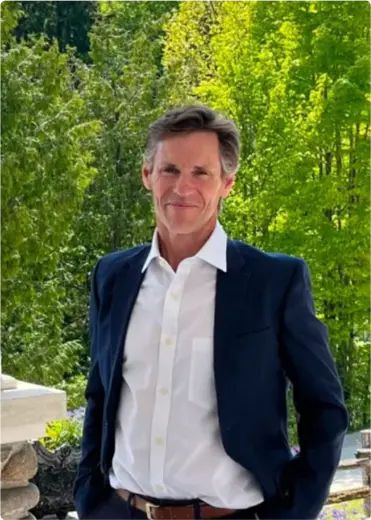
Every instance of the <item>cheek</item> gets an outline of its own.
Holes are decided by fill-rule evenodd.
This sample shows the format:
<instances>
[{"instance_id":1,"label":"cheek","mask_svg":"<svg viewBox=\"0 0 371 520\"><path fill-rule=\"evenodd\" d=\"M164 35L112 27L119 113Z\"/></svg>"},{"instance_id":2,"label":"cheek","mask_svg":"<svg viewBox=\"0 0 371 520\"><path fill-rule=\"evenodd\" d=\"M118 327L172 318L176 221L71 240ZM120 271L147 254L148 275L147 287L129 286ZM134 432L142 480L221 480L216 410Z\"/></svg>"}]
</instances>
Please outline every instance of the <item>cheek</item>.
<instances>
[{"instance_id":1,"label":"cheek","mask_svg":"<svg viewBox=\"0 0 371 520\"><path fill-rule=\"evenodd\" d=\"M153 185L153 192L155 197L158 201L162 201L162 199L166 198L170 194L171 194L172 189L171 184L170 182L163 179L158 179Z\"/></svg>"},{"instance_id":2,"label":"cheek","mask_svg":"<svg viewBox=\"0 0 371 520\"><path fill-rule=\"evenodd\" d=\"M220 192L221 190L214 186L209 186L211 187L204 187L206 188L202 191L202 195L204 199L207 204L212 205L217 201L219 200L220 196Z\"/></svg>"}]
</instances>

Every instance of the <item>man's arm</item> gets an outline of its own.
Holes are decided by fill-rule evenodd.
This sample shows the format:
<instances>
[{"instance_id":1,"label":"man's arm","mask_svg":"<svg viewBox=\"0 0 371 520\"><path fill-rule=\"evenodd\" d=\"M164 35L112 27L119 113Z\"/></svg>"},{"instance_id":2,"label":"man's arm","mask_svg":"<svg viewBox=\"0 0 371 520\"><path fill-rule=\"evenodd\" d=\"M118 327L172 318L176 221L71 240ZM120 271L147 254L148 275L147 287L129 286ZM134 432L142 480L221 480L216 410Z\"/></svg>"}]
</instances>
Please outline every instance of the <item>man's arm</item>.
<instances>
[{"instance_id":1,"label":"man's arm","mask_svg":"<svg viewBox=\"0 0 371 520\"><path fill-rule=\"evenodd\" d=\"M281 344L283 364L288 377L292 381L295 407L299 415L298 432L300 451L285 469L281 479L282 487L289 490L289 499L290 509L283 512L281 517L279 513L274 518L316 519L327 499L332 479L340 461L343 442L348 425L348 414L345 406L342 386L328 345L327 328L316 317L312 294L310 276L307 266L303 260L298 260L288 289L284 306Z\"/></svg>"},{"instance_id":2,"label":"man's arm","mask_svg":"<svg viewBox=\"0 0 371 520\"><path fill-rule=\"evenodd\" d=\"M76 509L80 518L86 517L104 497L106 488L103 475L100 469L100 460L102 433L104 398L104 390L100 376L98 362L98 350L96 329L99 304L99 298L97 288L97 272L100 260L99 260L94 269L92 277L90 301L90 312L89 323L91 343L91 365L85 395L87 403L84 421L81 453L81 457L74 485L74 497Z\"/></svg>"}]
</instances>

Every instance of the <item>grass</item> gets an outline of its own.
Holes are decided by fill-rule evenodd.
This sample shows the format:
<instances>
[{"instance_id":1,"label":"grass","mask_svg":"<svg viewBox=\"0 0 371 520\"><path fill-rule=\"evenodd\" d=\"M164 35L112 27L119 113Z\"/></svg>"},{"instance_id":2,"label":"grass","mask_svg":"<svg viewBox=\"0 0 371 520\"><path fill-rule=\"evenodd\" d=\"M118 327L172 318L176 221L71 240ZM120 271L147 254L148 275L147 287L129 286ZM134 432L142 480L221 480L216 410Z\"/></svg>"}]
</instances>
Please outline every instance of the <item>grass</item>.
<instances>
[{"instance_id":1,"label":"grass","mask_svg":"<svg viewBox=\"0 0 371 520\"><path fill-rule=\"evenodd\" d=\"M370 519L370 511L366 516L363 505L364 503L363 499L360 499L339 504L332 504L324 507L319 517L318 516L319 520L366 520Z\"/></svg>"}]
</instances>

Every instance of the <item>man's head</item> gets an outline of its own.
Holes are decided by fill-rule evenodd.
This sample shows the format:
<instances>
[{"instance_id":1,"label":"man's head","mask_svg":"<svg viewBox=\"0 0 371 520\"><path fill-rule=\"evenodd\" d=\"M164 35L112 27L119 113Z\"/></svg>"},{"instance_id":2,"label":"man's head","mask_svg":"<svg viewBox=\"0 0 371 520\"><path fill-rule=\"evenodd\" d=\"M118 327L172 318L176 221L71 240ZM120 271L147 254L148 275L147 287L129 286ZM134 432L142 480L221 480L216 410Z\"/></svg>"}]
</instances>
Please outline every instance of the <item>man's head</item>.
<instances>
[{"instance_id":1,"label":"man's head","mask_svg":"<svg viewBox=\"0 0 371 520\"><path fill-rule=\"evenodd\" d=\"M229 194L234 182L239 160L240 144L238 131L234 123L205 106L185 106L168 112L150 126L142 172L143 182L146 188L152 191L157 221L173 233L186 234L198 231L212 221L216 221L221 205L221 200Z\"/></svg>"}]
</instances>

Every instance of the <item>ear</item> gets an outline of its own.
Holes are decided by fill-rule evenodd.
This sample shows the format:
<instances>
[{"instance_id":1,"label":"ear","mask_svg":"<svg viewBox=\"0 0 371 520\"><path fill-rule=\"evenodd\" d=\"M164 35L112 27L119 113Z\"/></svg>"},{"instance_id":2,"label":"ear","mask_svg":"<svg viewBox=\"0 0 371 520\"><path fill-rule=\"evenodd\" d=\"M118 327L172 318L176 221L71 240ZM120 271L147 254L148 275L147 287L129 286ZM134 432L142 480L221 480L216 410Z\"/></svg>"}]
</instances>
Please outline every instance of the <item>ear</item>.
<instances>
[{"instance_id":1,"label":"ear","mask_svg":"<svg viewBox=\"0 0 371 520\"><path fill-rule=\"evenodd\" d=\"M151 173L150 171L149 164L145 161L142 168L142 181L145 188L150 191L152 190L151 179Z\"/></svg>"},{"instance_id":2,"label":"ear","mask_svg":"<svg viewBox=\"0 0 371 520\"><path fill-rule=\"evenodd\" d=\"M223 189L221 195L222 198L224 198L228 196L235 182L236 175L235 174L231 174L227 176L223 179L224 187L223 185Z\"/></svg>"}]
</instances>

